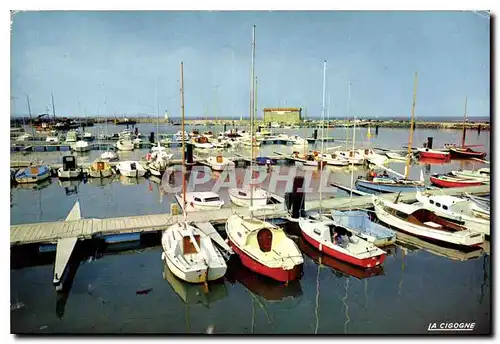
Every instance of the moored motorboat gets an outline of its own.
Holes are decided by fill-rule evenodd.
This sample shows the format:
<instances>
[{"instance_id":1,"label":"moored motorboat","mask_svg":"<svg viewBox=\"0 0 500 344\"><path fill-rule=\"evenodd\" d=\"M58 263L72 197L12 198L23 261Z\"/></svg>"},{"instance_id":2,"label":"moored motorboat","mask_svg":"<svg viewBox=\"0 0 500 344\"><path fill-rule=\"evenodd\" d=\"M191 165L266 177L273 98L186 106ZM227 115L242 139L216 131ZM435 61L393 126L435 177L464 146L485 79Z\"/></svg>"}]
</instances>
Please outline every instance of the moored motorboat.
<instances>
[{"instance_id":1,"label":"moored motorboat","mask_svg":"<svg viewBox=\"0 0 500 344\"><path fill-rule=\"evenodd\" d=\"M441 175L435 174L430 177L431 183L437 186L448 188L453 187L457 187L474 186L483 185L484 181L470 178L455 177L451 175Z\"/></svg>"},{"instance_id":2,"label":"moored motorboat","mask_svg":"<svg viewBox=\"0 0 500 344\"><path fill-rule=\"evenodd\" d=\"M111 150L108 150L100 155L101 160L108 161L114 161L119 159L119 157L117 153Z\"/></svg>"},{"instance_id":3,"label":"moored motorboat","mask_svg":"<svg viewBox=\"0 0 500 344\"><path fill-rule=\"evenodd\" d=\"M117 164L117 168L121 175L128 177L141 177L145 175L146 171L146 169L137 161L123 161Z\"/></svg>"},{"instance_id":4,"label":"moored motorboat","mask_svg":"<svg viewBox=\"0 0 500 344\"><path fill-rule=\"evenodd\" d=\"M444 242L456 245L471 246L481 244L484 240L484 234L466 228L466 227L439 216L435 213L426 209L418 204L407 204L395 202L378 197L373 196L372 200L377 217L384 223L404 232L420 237Z\"/></svg>"},{"instance_id":5,"label":"moored motorboat","mask_svg":"<svg viewBox=\"0 0 500 344\"><path fill-rule=\"evenodd\" d=\"M63 166L59 168L57 172L58 174L58 178L61 179L76 179L80 177L82 172L81 168L77 166L76 162L76 158L73 156L64 156L63 159Z\"/></svg>"},{"instance_id":6,"label":"moored motorboat","mask_svg":"<svg viewBox=\"0 0 500 344\"><path fill-rule=\"evenodd\" d=\"M367 213L359 210L347 211L339 211L333 210L331 214L334 224L348 229L353 233L365 240L379 247L394 244L396 240L396 233L388 228L371 220Z\"/></svg>"},{"instance_id":7,"label":"moored motorboat","mask_svg":"<svg viewBox=\"0 0 500 344\"><path fill-rule=\"evenodd\" d=\"M242 207L249 207L253 201L253 205L258 207L259 206L263 206L267 205L270 195L268 191L264 189L260 188L253 188L253 195L249 187L245 187L241 188L234 188L227 190L231 201L235 204Z\"/></svg>"},{"instance_id":8,"label":"moored motorboat","mask_svg":"<svg viewBox=\"0 0 500 344\"><path fill-rule=\"evenodd\" d=\"M17 183L37 183L49 178L50 174L50 168L46 165L41 165L39 166L32 166L24 168L19 169L19 170L15 175L15 179Z\"/></svg>"},{"instance_id":9,"label":"moored motorboat","mask_svg":"<svg viewBox=\"0 0 500 344\"><path fill-rule=\"evenodd\" d=\"M214 171L222 171L226 169L230 169L235 167L235 163L227 158L221 155L216 155L218 156L211 156L206 159L207 162Z\"/></svg>"},{"instance_id":10,"label":"moored motorboat","mask_svg":"<svg viewBox=\"0 0 500 344\"><path fill-rule=\"evenodd\" d=\"M113 169L112 169L110 164L106 161L100 160L95 160L91 165L88 171L90 177L97 178L105 178L110 177L113 173Z\"/></svg>"},{"instance_id":11,"label":"moored motorboat","mask_svg":"<svg viewBox=\"0 0 500 344\"><path fill-rule=\"evenodd\" d=\"M224 204L224 202L216 192L210 192L190 192L186 193L186 203L190 206L195 209L204 210L211 210L220 209Z\"/></svg>"},{"instance_id":12,"label":"moored motorboat","mask_svg":"<svg viewBox=\"0 0 500 344\"><path fill-rule=\"evenodd\" d=\"M490 236L490 212L478 206L474 201L458 197L446 195L433 195L417 192L416 198L420 205L429 210L434 212L438 215L461 223L467 228L484 234Z\"/></svg>"},{"instance_id":13,"label":"moored motorboat","mask_svg":"<svg viewBox=\"0 0 500 344\"><path fill-rule=\"evenodd\" d=\"M240 258L243 265L255 272L281 282L288 282L300 278L302 270L303 258L301 253L294 241L287 237L283 230L273 224L251 217L242 217L238 215L232 215L226 222L226 231L230 245L234 251Z\"/></svg>"},{"instance_id":14,"label":"moored motorboat","mask_svg":"<svg viewBox=\"0 0 500 344\"><path fill-rule=\"evenodd\" d=\"M222 278L228 269L225 261L219 250L215 247L211 239L196 227L191 225L186 222L181 222L173 225L168 228L163 232L161 242L164 251L162 257L166 262L169 269L177 278L190 283L204 283Z\"/></svg>"},{"instance_id":15,"label":"moored motorboat","mask_svg":"<svg viewBox=\"0 0 500 344\"><path fill-rule=\"evenodd\" d=\"M133 151L135 147L134 143L129 139L119 139L116 144L116 148L119 150L124 151Z\"/></svg>"},{"instance_id":16,"label":"moored motorboat","mask_svg":"<svg viewBox=\"0 0 500 344\"><path fill-rule=\"evenodd\" d=\"M72 147L73 151L78 152L86 152L90 151L91 147L87 141L81 140L79 141L77 141Z\"/></svg>"}]
</instances>

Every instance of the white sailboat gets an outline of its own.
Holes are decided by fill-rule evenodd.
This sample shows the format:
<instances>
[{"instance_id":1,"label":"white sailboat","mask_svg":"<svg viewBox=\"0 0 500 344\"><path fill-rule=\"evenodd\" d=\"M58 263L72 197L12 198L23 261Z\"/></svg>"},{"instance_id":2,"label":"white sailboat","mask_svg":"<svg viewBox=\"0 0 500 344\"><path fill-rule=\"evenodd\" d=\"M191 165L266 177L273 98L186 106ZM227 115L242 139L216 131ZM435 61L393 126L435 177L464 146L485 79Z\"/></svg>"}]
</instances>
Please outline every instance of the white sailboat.
<instances>
[{"instance_id":1,"label":"white sailboat","mask_svg":"<svg viewBox=\"0 0 500 344\"><path fill-rule=\"evenodd\" d=\"M187 222L186 203L186 176L185 153L184 126L184 103L183 64L181 61L181 102L182 124L182 139L183 145L182 149L183 167L183 207L184 220L171 226L164 231L161 239L163 250L162 256L171 272L180 279L192 283L206 283L220 278L224 276L227 270L227 265L219 250L214 245L211 239L200 230Z\"/></svg>"},{"instance_id":2,"label":"white sailboat","mask_svg":"<svg viewBox=\"0 0 500 344\"><path fill-rule=\"evenodd\" d=\"M295 243L287 237L282 229L272 224L253 217L253 211L260 206L255 203L254 194L255 190L252 184L248 191L240 189L230 189L230 196L232 201L242 201L244 205L249 201L250 217L245 217L234 215L228 218L225 229L229 240L229 244L240 258L243 265L255 272L281 282L288 282L297 279L301 276L303 260L302 254ZM255 102L254 85L255 26L253 26L252 57L250 116L251 142L255 142L254 125L255 112L254 110ZM250 165L250 173L253 173L254 149L252 149L252 155ZM244 199L240 197L239 192L245 193Z\"/></svg>"},{"instance_id":3,"label":"white sailboat","mask_svg":"<svg viewBox=\"0 0 500 344\"><path fill-rule=\"evenodd\" d=\"M300 217L298 222L303 236L306 241L321 252L332 257L351 264L365 268L369 268L374 267L383 263L385 259L385 252L358 236L347 228L343 227L337 226L335 222L322 215L322 190L320 186L320 207L318 216L312 216ZM324 120L325 106L326 68L326 60L324 63L323 86L323 102L322 111ZM322 125L322 139L324 136L324 129Z\"/></svg>"}]
</instances>

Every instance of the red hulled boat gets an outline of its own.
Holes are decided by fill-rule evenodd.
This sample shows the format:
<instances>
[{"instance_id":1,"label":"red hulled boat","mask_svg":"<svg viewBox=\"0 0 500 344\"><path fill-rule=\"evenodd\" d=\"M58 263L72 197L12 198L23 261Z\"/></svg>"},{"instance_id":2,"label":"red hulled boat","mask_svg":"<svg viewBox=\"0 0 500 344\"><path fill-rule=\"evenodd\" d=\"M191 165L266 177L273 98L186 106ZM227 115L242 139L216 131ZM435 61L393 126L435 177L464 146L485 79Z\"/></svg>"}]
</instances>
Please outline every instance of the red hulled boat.
<instances>
[{"instance_id":1,"label":"red hulled boat","mask_svg":"<svg viewBox=\"0 0 500 344\"><path fill-rule=\"evenodd\" d=\"M431 183L437 186L448 188L453 187L479 186L484 182L473 179L458 178L456 177L445 175L434 175L430 177Z\"/></svg>"},{"instance_id":2,"label":"red hulled boat","mask_svg":"<svg viewBox=\"0 0 500 344\"><path fill-rule=\"evenodd\" d=\"M453 158L474 158L483 159L485 158L487 154L486 152L474 151L473 149L466 147L462 148L454 147L449 148L452 159Z\"/></svg>"},{"instance_id":3,"label":"red hulled boat","mask_svg":"<svg viewBox=\"0 0 500 344\"><path fill-rule=\"evenodd\" d=\"M450 152L440 151L427 148L419 148L417 149L419 156L419 158L429 159L442 160L450 160L451 156Z\"/></svg>"}]
</instances>

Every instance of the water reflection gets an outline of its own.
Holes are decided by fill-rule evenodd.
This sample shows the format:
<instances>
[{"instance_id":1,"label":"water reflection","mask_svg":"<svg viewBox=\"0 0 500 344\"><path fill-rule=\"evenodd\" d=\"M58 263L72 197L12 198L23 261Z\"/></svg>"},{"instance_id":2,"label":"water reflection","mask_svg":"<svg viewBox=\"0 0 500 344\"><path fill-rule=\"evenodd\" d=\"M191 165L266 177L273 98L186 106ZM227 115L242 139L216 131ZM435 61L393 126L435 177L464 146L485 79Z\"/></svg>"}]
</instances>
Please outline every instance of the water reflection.
<instances>
[{"instance_id":1,"label":"water reflection","mask_svg":"<svg viewBox=\"0 0 500 344\"><path fill-rule=\"evenodd\" d=\"M275 281L255 273L243 266L238 259L233 258L228 261L228 269L226 275L226 280L233 284L238 282L245 286L251 293L271 302L281 302L287 300L291 300L299 298L302 294L301 284L299 280L294 280L287 285Z\"/></svg>"},{"instance_id":2,"label":"water reflection","mask_svg":"<svg viewBox=\"0 0 500 344\"><path fill-rule=\"evenodd\" d=\"M358 267L341 261L331 257L323 254L317 250L312 246L306 242L303 238L299 238L299 247L301 251L314 260L317 264L321 264L330 267L335 275L339 277L354 277L358 279L363 279L385 274L382 266L378 266L368 269L363 269Z\"/></svg>"},{"instance_id":3,"label":"water reflection","mask_svg":"<svg viewBox=\"0 0 500 344\"><path fill-rule=\"evenodd\" d=\"M112 175L112 176L104 178L88 178L87 181L88 184L101 188L114 182L116 175Z\"/></svg>"},{"instance_id":4,"label":"water reflection","mask_svg":"<svg viewBox=\"0 0 500 344\"><path fill-rule=\"evenodd\" d=\"M142 184L146 183L146 178L144 177L132 178L134 177L128 177L120 175L119 180L121 184L126 186Z\"/></svg>"},{"instance_id":5,"label":"water reflection","mask_svg":"<svg viewBox=\"0 0 500 344\"><path fill-rule=\"evenodd\" d=\"M15 185L15 188L20 189L24 189L41 190L45 188L46 188L52 184L51 178L48 178L38 183L22 183Z\"/></svg>"},{"instance_id":6,"label":"water reflection","mask_svg":"<svg viewBox=\"0 0 500 344\"><path fill-rule=\"evenodd\" d=\"M446 257L450 259L462 261L466 260L475 259L481 257L484 253L483 249L478 247L462 248L451 246L448 247L443 244L438 245L428 241L397 231L396 230L397 241L398 245L406 251L414 251L420 249L422 249L434 255Z\"/></svg>"}]
</instances>

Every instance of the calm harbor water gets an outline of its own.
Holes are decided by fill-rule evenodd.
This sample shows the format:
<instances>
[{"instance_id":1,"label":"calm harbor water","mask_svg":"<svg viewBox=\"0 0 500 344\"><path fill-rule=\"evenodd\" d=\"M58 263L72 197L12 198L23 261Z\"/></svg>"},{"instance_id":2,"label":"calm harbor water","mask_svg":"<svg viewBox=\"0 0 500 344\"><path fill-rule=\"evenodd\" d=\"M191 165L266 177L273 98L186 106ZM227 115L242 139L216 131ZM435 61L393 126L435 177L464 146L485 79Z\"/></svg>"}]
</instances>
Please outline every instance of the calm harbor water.
<instances>
[{"instance_id":1,"label":"calm harbor water","mask_svg":"<svg viewBox=\"0 0 500 344\"><path fill-rule=\"evenodd\" d=\"M241 267L236 259L232 260L225 280L213 285L207 295L200 286L187 285L173 278L162 262L159 241L152 240L149 247L138 246L126 251L87 256L73 268L74 278L69 292L58 295L52 285L54 253L48 253L23 267L11 262L11 332L16 333L203 333L212 328L214 333L283 333L334 333L338 334L387 333L427 333L429 322L476 322L474 334L489 333L491 315L490 256L481 251L463 252L401 237L402 242L391 248L383 269L369 273L324 257L301 240L297 239L305 259L303 276L300 280L285 287L261 278ZM173 197L162 194L157 183L145 178L133 181L118 177L105 183L94 180L62 183L55 179L37 188L23 186L11 188L11 224L63 220L77 199L81 203L82 216L99 218L169 212ZM408 130L380 128L378 135L366 140L366 127L356 131L356 145L400 149L408 142ZM422 169L427 180L430 173L442 173L459 168L480 168L485 164L469 161L454 161L443 165L412 165L411 177L418 178ZM414 142L419 146L429 136L434 137L434 147L440 147L447 142L460 143L461 131L416 130ZM12 154L11 159L27 160L35 156L47 162L59 162L65 153L54 152L23 155L19 153ZM467 144L482 144L489 154L490 132L468 131ZM330 180L345 185L350 185L350 172L333 168ZM292 152L292 146L268 145L261 147L258 155L273 154L273 151ZM147 153L146 149L133 151L126 157L120 152L121 159L138 159ZM346 139L346 129L335 128L328 131L331 137ZM141 124L138 129L145 134L157 130L154 124ZM160 132L176 132L181 128L160 125ZM100 152L93 151L79 159L92 161ZM394 163L389 167L399 172L404 172L404 164ZM303 130L278 130L287 133L297 133L304 137ZM119 132L123 127L108 126L108 132ZM363 167L355 170L355 176L366 173ZM241 154L249 154L249 150L237 150ZM317 198L318 194L309 194L307 198ZM137 290L150 290L138 295ZM205 128L217 132L221 128ZM222 197L227 200L227 193L222 192ZM97 134L98 126L91 128ZM308 128L307 137L313 132ZM234 155L229 150L225 155Z\"/></svg>"}]
</instances>

